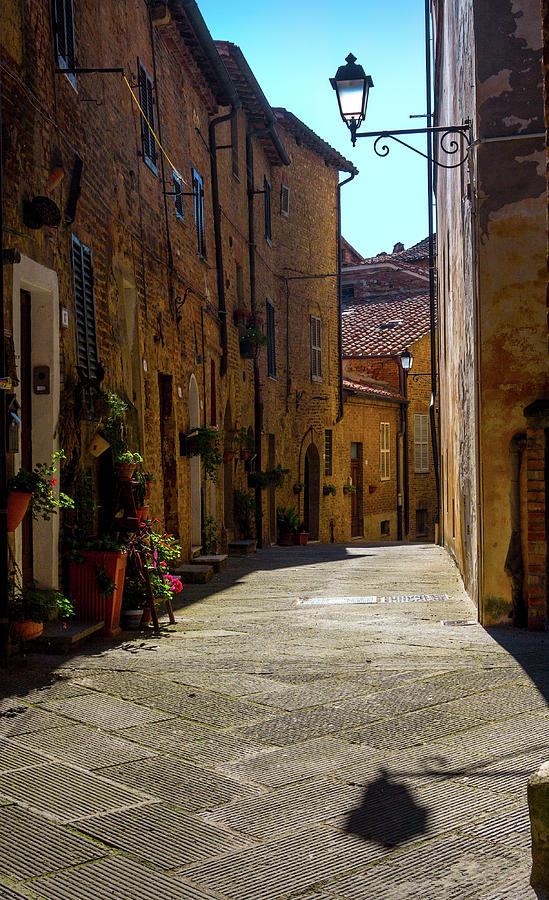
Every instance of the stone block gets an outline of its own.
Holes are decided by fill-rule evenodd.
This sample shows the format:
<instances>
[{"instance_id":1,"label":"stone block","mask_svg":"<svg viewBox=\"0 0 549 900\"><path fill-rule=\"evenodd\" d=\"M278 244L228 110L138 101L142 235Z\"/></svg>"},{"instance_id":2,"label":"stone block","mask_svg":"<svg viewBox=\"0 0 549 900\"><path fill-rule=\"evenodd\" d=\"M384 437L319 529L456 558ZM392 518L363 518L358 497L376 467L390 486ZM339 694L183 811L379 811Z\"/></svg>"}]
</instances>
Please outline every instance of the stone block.
<instances>
[{"instance_id":1,"label":"stone block","mask_svg":"<svg viewBox=\"0 0 549 900\"><path fill-rule=\"evenodd\" d=\"M203 584L210 581L214 573L213 567L209 565L201 565L191 564L178 567L173 573L178 576L182 582L189 584Z\"/></svg>"},{"instance_id":2,"label":"stone block","mask_svg":"<svg viewBox=\"0 0 549 900\"><path fill-rule=\"evenodd\" d=\"M537 772L530 777L528 783L528 800L531 828L532 850L532 864L531 883L533 887L549 891L549 761L540 766Z\"/></svg>"},{"instance_id":3,"label":"stone block","mask_svg":"<svg viewBox=\"0 0 549 900\"><path fill-rule=\"evenodd\" d=\"M211 566L215 572L219 572L227 566L228 555L224 554L216 554L214 555L200 555L195 557L191 560L191 564L197 566L195 565Z\"/></svg>"},{"instance_id":4,"label":"stone block","mask_svg":"<svg viewBox=\"0 0 549 900\"><path fill-rule=\"evenodd\" d=\"M240 540L236 541L232 541L229 545L229 555L233 556L236 555L247 555L255 553L257 541L253 540Z\"/></svg>"}]
</instances>

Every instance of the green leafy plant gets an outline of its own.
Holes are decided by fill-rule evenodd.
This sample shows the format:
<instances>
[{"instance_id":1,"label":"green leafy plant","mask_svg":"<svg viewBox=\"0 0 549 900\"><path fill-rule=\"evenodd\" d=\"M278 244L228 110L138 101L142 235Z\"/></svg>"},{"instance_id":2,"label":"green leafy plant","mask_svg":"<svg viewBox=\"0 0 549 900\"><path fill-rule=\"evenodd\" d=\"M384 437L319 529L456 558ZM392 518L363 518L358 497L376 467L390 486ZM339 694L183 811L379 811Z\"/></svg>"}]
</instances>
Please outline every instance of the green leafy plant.
<instances>
[{"instance_id":1,"label":"green leafy plant","mask_svg":"<svg viewBox=\"0 0 549 900\"><path fill-rule=\"evenodd\" d=\"M257 471L249 474L248 479L249 486L255 488L266 489L269 485L271 483L267 472Z\"/></svg>"},{"instance_id":2,"label":"green leafy plant","mask_svg":"<svg viewBox=\"0 0 549 900\"><path fill-rule=\"evenodd\" d=\"M135 465L139 464L143 462L143 458L139 452L126 449L122 450L114 455L115 461L123 465Z\"/></svg>"},{"instance_id":3,"label":"green leafy plant","mask_svg":"<svg viewBox=\"0 0 549 900\"><path fill-rule=\"evenodd\" d=\"M333 495L331 496L336 496L337 490L335 485L331 484L325 484L323 487L323 492L324 496Z\"/></svg>"},{"instance_id":4,"label":"green leafy plant","mask_svg":"<svg viewBox=\"0 0 549 900\"><path fill-rule=\"evenodd\" d=\"M96 567L95 572L95 579L97 588L100 594L106 597L110 597L116 588L116 584L102 567Z\"/></svg>"},{"instance_id":5,"label":"green leafy plant","mask_svg":"<svg viewBox=\"0 0 549 900\"><path fill-rule=\"evenodd\" d=\"M280 534L297 533L299 522L299 515L294 507L289 508L281 507L277 507L277 523Z\"/></svg>"},{"instance_id":6,"label":"green leafy plant","mask_svg":"<svg viewBox=\"0 0 549 900\"><path fill-rule=\"evenodd\" d=\"M259 346L266 344L267 338L260 328L254 325L247 325L240 335L240 339L241 343L245 342Z\"/></svg>"},{"instance_id":7,"label":"green leafy plant","mask_svg":"<svg viewBox=\"0 0 549 900\"><path fill-rule=\"evenodd\" d=\"M29 620L37 622L47 622L58 618L66 619L74 615L74 607L70 599L64 596L60 591L38 587L34 584L30 585L18 586L13 576L9 581L8 606L8 618L12 621L24 621Z\"/></svg>"},{"instance_id":8,"label":"green leafy plant","mask_svg":"<svg viewBox=\"0 0 549 900\"><path fill-rule=\"evenodd\" d=\"M255 527L258 510L254 496L250 491L234 490L233 501L233 505L234 517L238 533L241 539L246 540L253 540L255 533Z\"/></svg>"},{"instance_id":9,"label":"green leafy plant","mask_svg":"<svg viewBox=\"0 0 549 900\"><path fill-rule=\"evenodd\" d=\"M223 460L222 452L220 446L220 436L217 428L207 427L197 428L194 436L196 441L196 452L191 455L199 455L203 466L205 475L209 477L215 484L217 480L218 468L222 464Z\"/></svg>"},{"instance_id":10,"label":"green leafy plant","mask_svg":"<svg viewBox=\"0 0 549 900\"><path fill-rule=\"evenodd\" d=\"M301 493L304 489L305 485L304 482L296 482L293 487L293 491L296 495L297 494Z\"/></svg>"},{"instance_id":11,"label":"green leafy plant","mask_svg":"<svg viewBox=\"0 0 549 900\"><path fill-rule=\"evenodd\" d=\"M252 452L255 450L255 438L252 432L243 426L239 428L236 434L236 439L240 448L240 449Z\"/></svg>"},{"instance_id":12,"label":"green leafy plant","mask_svg":"<svg viewBox=\"0 0 549 900\"><path fill-rule=\"evenodd\" d=\"M267 471L267 476L270 484L274 485L276 487L282 486L285 480L286 476L290 474L290 470L284 468L279 464L275 467Z\"/></svg>"},{"instance_id":13,"label":"green leafy plant","mask_svg":"<svg viewBox=\"0 0 549 900\"><path fill-rule=\"evenodd\" d=\"M47 463L38 463L31 472L22 468L7 481L9 490L26 492L32 494L29 506L33 519L41 518L47 521L56 513L59 508L74 508L74 500L61 491L57 498L53 489L57 482L54 476L57 470L57 463L66 459L65 451L61 450L52 454L51 461Z\"/></svg>"},{"instance_id":14,"label":"green leafy plant","mask_svg":"<svg viewBox=\"0 0 549 900\"><path fill-rule=\"evenodd\" d=\"M202 552L207 555L217 553L218 526L214 517L210 516L206 516L203 521L202 526L202 535L201 539L202 545Z\"/></svg>"},{"instance_id":15,"label":"green leafy plant","mask_svg":"<svg viewBox=\"0 0 549 900\"><path fill-rule=\"evenodd\" d=\"M350 484L346 484L348 485L344 485L343 490L344 494L355 494L357 493L357 489L354 485Z\"/></svg>"},{"instance_id":16,"label":"green leafy plant","mask_svg":"<svg viewBox=\"0 0 549 900\"><path fill-rule=\"evenodd\" d=\"M304 533L307 532L307 527L304 521L300 520L302 521L299 521L295 530L298 534Z\"/></svg>"}]
</instances>

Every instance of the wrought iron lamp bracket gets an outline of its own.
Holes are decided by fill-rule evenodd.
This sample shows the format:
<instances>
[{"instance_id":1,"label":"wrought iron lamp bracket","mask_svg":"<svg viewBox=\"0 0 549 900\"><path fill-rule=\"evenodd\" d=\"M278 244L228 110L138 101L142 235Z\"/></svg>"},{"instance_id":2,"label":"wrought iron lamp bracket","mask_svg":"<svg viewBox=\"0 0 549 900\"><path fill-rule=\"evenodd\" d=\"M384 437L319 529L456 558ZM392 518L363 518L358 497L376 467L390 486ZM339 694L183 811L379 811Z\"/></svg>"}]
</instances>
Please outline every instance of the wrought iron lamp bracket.
<instances>
[{"instance_id":1,"label":"wrought iron lamp bracket","mask_svg":"<svg viewBox=\"0 0 549 900\"><path fill-rule=\"evenodd\" d=\"M351 127L351 138L354 146L357 138L375 138L374 145L374 152L380 157L386 157L390 151L388 143L379 143L388 140L392 140L411 150L426 159L430 159L433 164L441 168L451 169L461 167L467 161L469 149L472 143L472 128L470 120L466 120L463 124L448 126L433 126L416 129L403 129L391 131L375 132L357 132L356 127ZM437 136L439 151L450 156L460 153L459 161L452 163L442 163L438 158L429 156L400 137L404 135L417 135L419 134L431 134Z\"/></svg>"}]
</instances>

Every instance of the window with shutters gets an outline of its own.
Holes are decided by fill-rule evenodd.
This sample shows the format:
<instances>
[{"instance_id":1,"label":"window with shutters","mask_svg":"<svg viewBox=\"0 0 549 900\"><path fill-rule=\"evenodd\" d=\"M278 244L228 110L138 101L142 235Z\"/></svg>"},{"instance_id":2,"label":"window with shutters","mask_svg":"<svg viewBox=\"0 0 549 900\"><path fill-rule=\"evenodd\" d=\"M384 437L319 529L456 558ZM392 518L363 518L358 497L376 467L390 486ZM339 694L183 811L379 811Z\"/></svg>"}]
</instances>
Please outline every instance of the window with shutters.
<instances>
[{"instance_id":1,"label":"window with shutters","mask_svg":"<svg viewBox=\"0 0 549 900\"><path fill-rule=\"evenodd\" d=\"M390 480L390 423L381 422L380 425L380 480Z\"/></svg>"},{"instance_id":2,"label":"window with shutters","mask_svg":"<svg viewBox=\"0 0 549 900\"><path fill-rule=\"evenodd\" d=\"M272 239L271 208L271 187L269 182L264 175L264 206L265 228L265 238L270 243Z\"/></svg>"},{"instance_id":3,"label":"window with shutters","mask_svg":"<svg viewBox=\"0 0 549 900\"><path fill-rule=\"evenodd\" d=\"M72 235L72 254L74 289L77 366L79 371L86 381L95 381L99 374L100 367L98 357L97 345L92 254L90 249Z\"/></svg>"},{"instance_id":4,"label":"window with shutters","mask_svg":"<svg viewBox=\"0 0 549 900\"><path fill-rule=\"evenodd\" d=\"M325 430L325 437L324 460L325 476L332 476L333 441L333 433L331 429L329 430Z\"/></svg>"},{"instance_id":5,"label":"window with shutters","mask_svg":"<svg viewBox=\"0 0 549 900\"><path fill-rule=\"evenodd\" d=\"M282 216L289 217L290 190L287 185L281 184L280 201L280 212Z\"/></svg>"},{"instance_id":6,"label":"window with shutters","mask_svg":"<svg viewBox=\"0 0 549 900\"><path fill-rule=\"evenodd\" d=\"M68 69L75 68L76 64L75 51L74 28L73 5L72 0L54 0L53 6L54 24L55 52L59 68ZM75 88L76 86L76 74L70 74L66 76Z\"/></svg>"},{"instance_id":7,"label":"window with shutters","mask_svg":"<svg viewBox=\"0 0 549 900\"><path fill-rule=\"evenodd\" d=\"M414 414L414 469L415 473L429 473L429 418L427 414Z\"/></svg>"},{"instance_id":8,"label":"window with shutters","mask_svg":"<svg viewBox=\"0 0 549 900\"><path fill-rule=\"evenodd\" d=\"M153 85L152 81L142 63L138 59L138 74L139 100L142 111L150 126L150 129L142 115L141 118L142 157L145 162L156 175L158 171L157 164L157 153L155 140L151 131L155 129L155 121Z\"/></svg>"},{"instance_id":9,"label":"window with shutters","mask_svg":"<svg viewBox=\"0 0 549 900\"><path fill-rule=\"evenodd\" d=\"M269 377L276 378L277 371L276 368L276 354L275 331L275 310L271 301L266 300L266 316L267 338L267 372Z\"/></svg>"},{"instance_id":10,"label":"window with shutters","mask_svg":"<svg viewBox=\"0 0 549 900\"><path fill-rule=\"evenodd\" d=\"M181 178L173 171L173 179L175 202L175 209L176 215L180 220L185 220L184 209L183 183Z\"/></svg>"},{"instance_id":11,"label":"window with shutters","mask_svg":"<svg viewBox=\"0 0 549 900\"><path fill-rule=\"evenodd\" d=\"M315 316L310 316L310 342L311 364L311 376L313 381L322 381L322 354L321 331L321 319Z\"/></svg>"},{"instance_id":12,"label":"window with shutters","mask_svg":"<svg viewBox=\"0 0 549 900\"><path fill-rule=\"evenodd\" d=\"M195 224L197 236L197 247L199 258L206 258L205 247L204 222L204 195L203 180L199 173L193 168L191 169L192 177L192 181L194 200L194 206Z\"/></svg>"}]
</instances>

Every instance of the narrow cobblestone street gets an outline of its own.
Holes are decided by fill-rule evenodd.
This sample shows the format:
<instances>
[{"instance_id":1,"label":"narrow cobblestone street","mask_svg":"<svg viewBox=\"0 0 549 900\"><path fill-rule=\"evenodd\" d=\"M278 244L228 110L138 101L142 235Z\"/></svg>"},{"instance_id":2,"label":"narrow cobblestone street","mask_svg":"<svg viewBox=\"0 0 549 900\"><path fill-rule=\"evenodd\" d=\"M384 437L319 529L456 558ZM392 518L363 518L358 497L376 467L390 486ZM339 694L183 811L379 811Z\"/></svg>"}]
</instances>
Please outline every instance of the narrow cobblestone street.
<instances>
[{"instance_id":1,"label":"narrow cobblestone street","mask_svg":"<svg viewBox=\"0 0 549 900\"><path fill-rule=\"evenodd\" d=\"M70 657L29 654L27 661L14 659L4 679L0 721L0 898L53 900L363 900L393 898L516 900L537 896L529 886L530 852L526 779L546 758L549 737L547 635L480 627L451 560L441 548L430 545L373 546L357 544L262 550L253 557L234 560L207 585L186 587L176 626L163 626L161 635L126 633L119 642L96 642ZM307 599L363 598L363 602L302 603Z\"/></svg>"}]
</instances>

